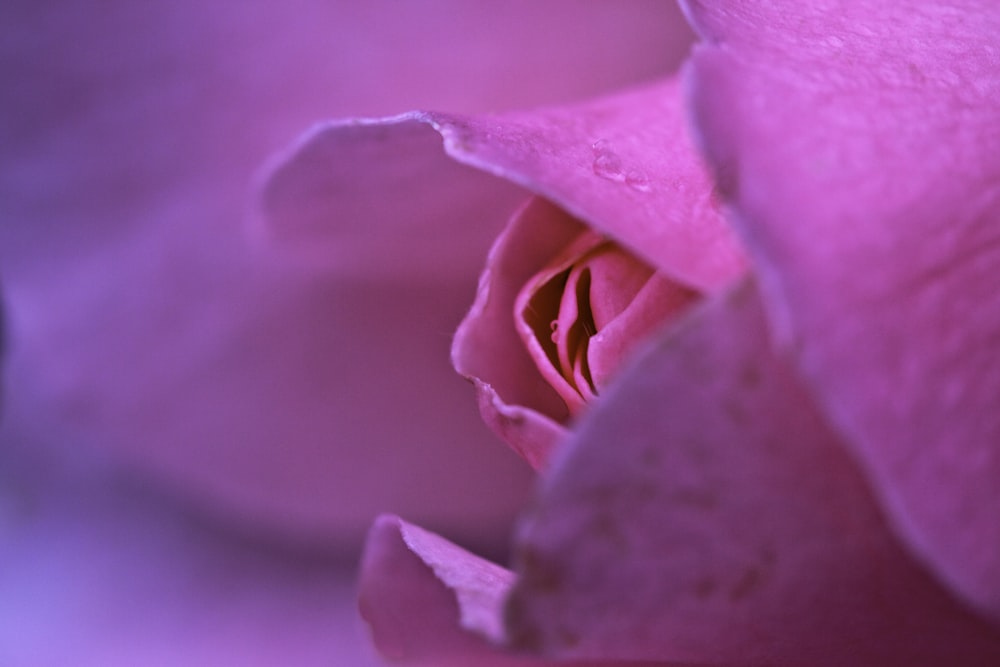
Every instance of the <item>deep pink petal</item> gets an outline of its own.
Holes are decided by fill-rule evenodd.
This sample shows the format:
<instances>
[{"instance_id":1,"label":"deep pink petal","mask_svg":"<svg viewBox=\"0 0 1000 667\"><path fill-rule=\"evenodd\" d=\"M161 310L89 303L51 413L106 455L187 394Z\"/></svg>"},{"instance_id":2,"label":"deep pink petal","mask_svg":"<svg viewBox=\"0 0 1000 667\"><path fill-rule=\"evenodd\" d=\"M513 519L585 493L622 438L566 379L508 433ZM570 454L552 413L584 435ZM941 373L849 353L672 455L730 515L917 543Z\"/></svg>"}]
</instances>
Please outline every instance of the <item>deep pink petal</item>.
<instances>
[{"instance_id":1,"label":"deep pink petal","mask_svg":"<svg viewBox=\"0 0 1000 667\"><path fill-rule=\"evenodd\" d=\"M589 369L595 385L600 389L605 387L627 363L628 359L636 354L644 338L669 322L680 318L685 309L690 307L702 296L658 274L651 277L642 287L625 309L603 327L590 340L588 355Z\"/></svg>"},{"instance_id":2,"label":"deep pink petal","mask_svg":"<svg viewBox=\"0 0 1000 667\"><path fill-rule=\"evenodd\" d=\"M701 134L761 274L773 322L813 391L866 469L898 535L956 591L1000 621L1000 312L994 290L1000 257L1000 5L987 0L962 2L855 2L689 3L689 12L709 43L697 51L692 71L693 99Z\"/></svg>"},{"instance_id":3,"label":"deep pink petal","mask_svg":"<svg viewBox=\"0 0 1000 667\"><path fill-rule=\"evenodd\" d=\"M416 663L445 658L453 661L479 655L490 655L492 650L484 638L498 639L501 631L499 614L503 598L513 579L511 572L461 549L440 537L393 516L383 516L376 521L369 535L361 569L360 610L371 628L374 642L379 651L389 659Z\"/></svg>"},{"instance_id":4,"label":"deep pink petal","mask_svg":"<svg viewBox=\"0 0 1000 667\"><path fill-rule=\"evenodd\" d=\"M598 331L603 329L628 308L639 292L652 276L654 272L648 265L617 247L608 244L601 248L600 252L585 263L591 277L591 282L588 300L595 326Z\"/></svg>"},{"instance_id":5,"label":"deep pink petal","mask_svg":"<svg viewBox=\"0 0 1000 667\"><path fill-rule=\"evenodd\" d=\"M761 305L752 284L713 300L643 357L588 414L555 459L535 505L523 525L516 544L519 578L507 607L508 629L514 645L568 658L620 656L637 659L685 660L704 665L808 665L812 667L961 664L986 667L1000 661L1000 634L955 602L899 547L885 525L865 481L783 362L774 355Z\"/></svg>"},{"instance_id":6,"label":"deep pink petal","mask_svg":"<svg viewBox=\"0 0 1000 667\"><path fill-rule=\"evenodd\" d=\"M492 247L480 280L475 302L456 332L452 347L452 360L457 372L475 382L482 417L496 433L537 468L547 459L548 453L565 431L560 423L567 415L566 406L538 371L515 328L515 301L523 285L545 264L583 231L582 225L544 199L532 198L514 217Z\"/></svg>"},{"instance_id":7,"label":"deep pink petal","mask_svg":"<svg viewBox=\"0 0 1000 667\"><path fill-rule=\"evenodd\" d=\"M514 577L511 571L470 553L439 536L389 515L378 518L369 534L361 569L360 598L361 612L370 627L375 645L390 663L434 667L681 667L680 663L600 661L550 661L511 653L488 642L502 640L502 605Z\"/></svg>"},{"instance_id":8,"label":"deep pink petal","mask_svg":"<svg viewBox=\"0 0 1000 667\"><path fill-rule=\"evenodd\" d=\"M455 158L521 184L542 195L582 221L614 238L670 277L698 288L718 287L738 277L744 270L743 254L712 199L710 181L693 146L683 115L680 92L676 80L668 80L630 92L573 107L552 108L534 112L470 118L440 115L433 116L445 138L447 151Z\"/></svg>"},{"instance_id":9,"label":"deep pink petal","mask_svg":"<svg viewBox=\"0 0 1000 667\"><path fill-rule=\"evenodd\" d=\"M723 286L744 272L743 254L713 200L711 183L689 136L677 81L671 78L631 92L576 105L499 115L461 116L417 111L393 118L332 123L314 128L291 154L284 158L265 183L260 235L302 242L336 266L368 258L364 244L383 241L378 233L370 240L361 233L366 217L390 218L398 209L396 196L385 196L388 184L407 184L429 171L445 178L461 178L455 213L465 224L449 232L458 235L453 242L446 234L422 237L405 229L402 248L412 244L413 256L394 259L430 270L436 266L422 257L437 257L434 242L456 247L465 236L479 232L464 225L477 225L475 212L461 196L467 182L479 184L485 181L456 167L446 168L435 152L436 140L420 123L436 130L444 138L444 151L454 159L540 194L583 222L611 236L670 277L700 289ZM441 215L438 198L417 194L412 206L428 230L441 230L453 218ZM373 161L379 156L380 169L367 172L358 166Z\"/></svg>"}]
</instances>

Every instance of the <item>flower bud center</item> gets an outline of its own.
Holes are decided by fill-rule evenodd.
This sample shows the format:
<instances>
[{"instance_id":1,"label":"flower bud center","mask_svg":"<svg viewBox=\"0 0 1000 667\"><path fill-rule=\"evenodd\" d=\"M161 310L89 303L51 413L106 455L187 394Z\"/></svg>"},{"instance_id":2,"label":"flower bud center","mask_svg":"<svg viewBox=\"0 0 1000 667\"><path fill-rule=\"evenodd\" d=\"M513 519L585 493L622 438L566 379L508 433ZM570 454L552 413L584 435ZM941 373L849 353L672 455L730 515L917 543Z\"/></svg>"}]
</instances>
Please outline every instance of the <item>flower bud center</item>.
<instances>
[{"instance_id":1,"label":"flower bud center","mask_svg":"<svg viewBox=\"0 0 1000 667\"><path fill-rule=\"evenodd\" d=\"M544 268L527 281L515 300L515 325L541 374L565 402L571 414L575 414L597 395L630 348L653 327L694 297L692 292L657 275L651 267L615 243L591 231L581 234Z\"/></svg>"}]
</instances>

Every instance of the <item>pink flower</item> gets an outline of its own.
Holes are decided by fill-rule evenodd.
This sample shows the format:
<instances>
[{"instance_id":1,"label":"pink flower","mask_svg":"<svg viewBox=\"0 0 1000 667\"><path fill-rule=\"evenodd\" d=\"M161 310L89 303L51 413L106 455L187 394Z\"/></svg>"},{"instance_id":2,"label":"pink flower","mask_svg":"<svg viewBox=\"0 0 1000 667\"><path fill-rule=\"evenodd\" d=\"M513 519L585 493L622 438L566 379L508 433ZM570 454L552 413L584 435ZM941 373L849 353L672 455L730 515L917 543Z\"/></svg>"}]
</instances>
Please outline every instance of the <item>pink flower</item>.
<instances>
[{"instance_id":1,"label":"pink flower","mask_svg":"<svg viewBox=\"0 0 1000 667\"><path fill-rule=\"evenodd\" d=\"M194 7L191 2L105 3L99 10L69 2L6 2L0 9L0 73L5 89L0 176L0 259L9 328L0 471L0 590L0 664L331 664L356 665L365 658L350 642L353 599L347 582L364 532L377 510L399 510L485 547L498 548L527 492L527 467L494 442L475 414L466 384L447 367L449 337L472 298L481 258L515 201L511 188L494 193L491 220L453 240L456 261L431 266L391 261L413 249L404 239L363 231L349 258L365 262L311 265L279 243L251 237L246 220L248 186L262 159L315 119L352 113L381 114L430 104L469 112L565 101L664 72L687 42L662 47L662 27L677 11L644 1L582 6L565 2L489 5L439 0L413 5L379 1L352 3L293 0ZM396 207L382 210L400 227L409 219ZM309 236L285 227L280 238Z\"/></svg>"},{"instance_id":2,"label":"pink flower","mask_svg":"<svg viewBox=\"0 0 1000 667\"><path fill-rule=\"evenodd\" d=\"M667 67L670 49L649 53L661 40L646 7L574 9L577 24L566 26L567 3L528 9L528 15L440 2L437 10L375 3L353 6L298 0L293 7L204 12L194 21L185 7L167 3L140 14L122 4L100 16L70 6L11 7L7 41L20 68L7 72L19 104L8 112L13 142L6 164L2 258L11 336L9 424L47 446L97 449L221 514L305 539L357 544L375 513L390 507L489 542L504 531L525 493L527 476L515 459L496 447L467 404L466 386L447 368L448 336L467 308L485 248L516 201L508 190L494 195L492 216L454 242L458 260L429 267L396 261L407 241L364 229L349 252L360 264L313 267L248 234L245 217L248 182L264 157L318 116L384 112L430 103L471 110L557 101L650 75ZM550 53L572 60L573 70L546 73L539 61ZM93 40L75 43L64 35L78 23ZM491 494L476 494L499 475L508 481ZM392 419L384 419L383 405L407 406ZM506 81L484 74L500 61ZM400 225L420 218L386 210ZM377 25L382 32L356 41L355 34ZM521 58L509 57L510 42L519 44Z\"/></svg>"},{"instance_id":3,"label":"pink flower","mask_svg":"<svg viewBox=\"0 0 1000 667\"><path fill-rule=\"evenodd\" d=\"M560 661L656 661L660 664L759 665L994 665L1000 662L1000 485L1000 412L1000 309L991 305L1000 205L1000 52L996 45L1000 13L991 3L857 3L688 2L686 10L703 39L686 73L696 132L752 263L754 277L709 294L680 324L662 330L637 363L628 364L564 438L515 537L515 571L503 570L397 518L380 519L371 533L362 584L362 608L383 651L418 664L518 664L520 658L491 649L481 638ZM647 209L621 180L603 190L590 151L605 128L581 109L515 117L412 116L384 129L380 142L424 122L437 128L454 158L526 185L607 235L615 219L641 230L672 231L676 222L658 201ZM528 430L546 422L506 403L486 391L486 412ZM651 126L639 115L654 105L621 105L622 114L595 114L604 122ZM640 239L633 246L654 268L670 271L669 250ZM671 144L636 141L636 151L619 155L625 169ZM560 369L580 367L555 353ZM647 176L665 176L660 163Z\"/></svg>"}]
</instances>

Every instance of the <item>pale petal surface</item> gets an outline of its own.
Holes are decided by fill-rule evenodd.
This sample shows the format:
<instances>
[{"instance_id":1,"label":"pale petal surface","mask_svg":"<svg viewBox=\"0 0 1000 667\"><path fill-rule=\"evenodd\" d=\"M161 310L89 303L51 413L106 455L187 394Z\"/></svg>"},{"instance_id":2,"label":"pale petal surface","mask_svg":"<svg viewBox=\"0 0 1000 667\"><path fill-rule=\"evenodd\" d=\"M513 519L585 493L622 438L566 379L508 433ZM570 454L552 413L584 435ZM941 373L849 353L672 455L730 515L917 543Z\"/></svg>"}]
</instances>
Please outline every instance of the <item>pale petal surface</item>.
<instances>
[{"instance_id":1,"label":"pale petal surface","mask_svg":"<svg viewBox=\"0 0 1000 667\"><path fill-rule=\"evenodd\" d=\"M761 301L752 283L711 300L640 359L582 421L555 458L515 543L515 565L519 575L506 609L508 640L515 646L566 658L620 658L674 660L707 665L808 665L812 667L963 664L986 667L1000 661L1000 634L955 601L900 548L885 524L862 475L798 383L794 373L773 352Z\"/></svg>"},{"instance_id":2,"label":"pale petal surface","mask_svg":"<svg viewBox=\"0 0 1000 667\"><path fill-rule=\"evenodd\" d=\"M966 599L1000 620L1000 304L994 290L1000 258L1000 5L985 0L954 2L688 2L687 11L707 44L697 50L690 73L694 108L701 137L757 268L780 343L794 353L795 365L866 471L896 531L917 556Z\"/></svg>"}]
</instances>

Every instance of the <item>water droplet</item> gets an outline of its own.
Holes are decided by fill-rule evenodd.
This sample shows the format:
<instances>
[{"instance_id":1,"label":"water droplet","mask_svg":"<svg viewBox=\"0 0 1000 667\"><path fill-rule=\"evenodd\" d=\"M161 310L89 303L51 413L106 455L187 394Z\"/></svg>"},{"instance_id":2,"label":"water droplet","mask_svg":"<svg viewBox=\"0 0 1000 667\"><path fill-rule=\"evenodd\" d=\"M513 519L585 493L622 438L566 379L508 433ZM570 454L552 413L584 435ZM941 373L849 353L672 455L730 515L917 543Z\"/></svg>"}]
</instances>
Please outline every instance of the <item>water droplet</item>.
<instances>
[{"instance_id":1,"label":"water droplet","mask_svg":"<svg viewBox=\"0 0 1000 667\"><path fill-rule=\"evenodd\" d=\"M596 175L602 178L617 182L624 182L626 178L623 165L621 159L615 152L611 150L607 141L602 139L594 143L592 146L595 158L593 164L593 170Z\"/></svg>"},{"instance_id":2,"label":"water droplet","mask_svg":"<svg viewBox=\"0 0 1000 667\"><path fill-rule=\"evenodd\" d=\"M628 172L625 179L626 183L635 190L642 192L649 192L651 188L648 177L643 171L635 169Z\"/></svg>"}]
</instances>

